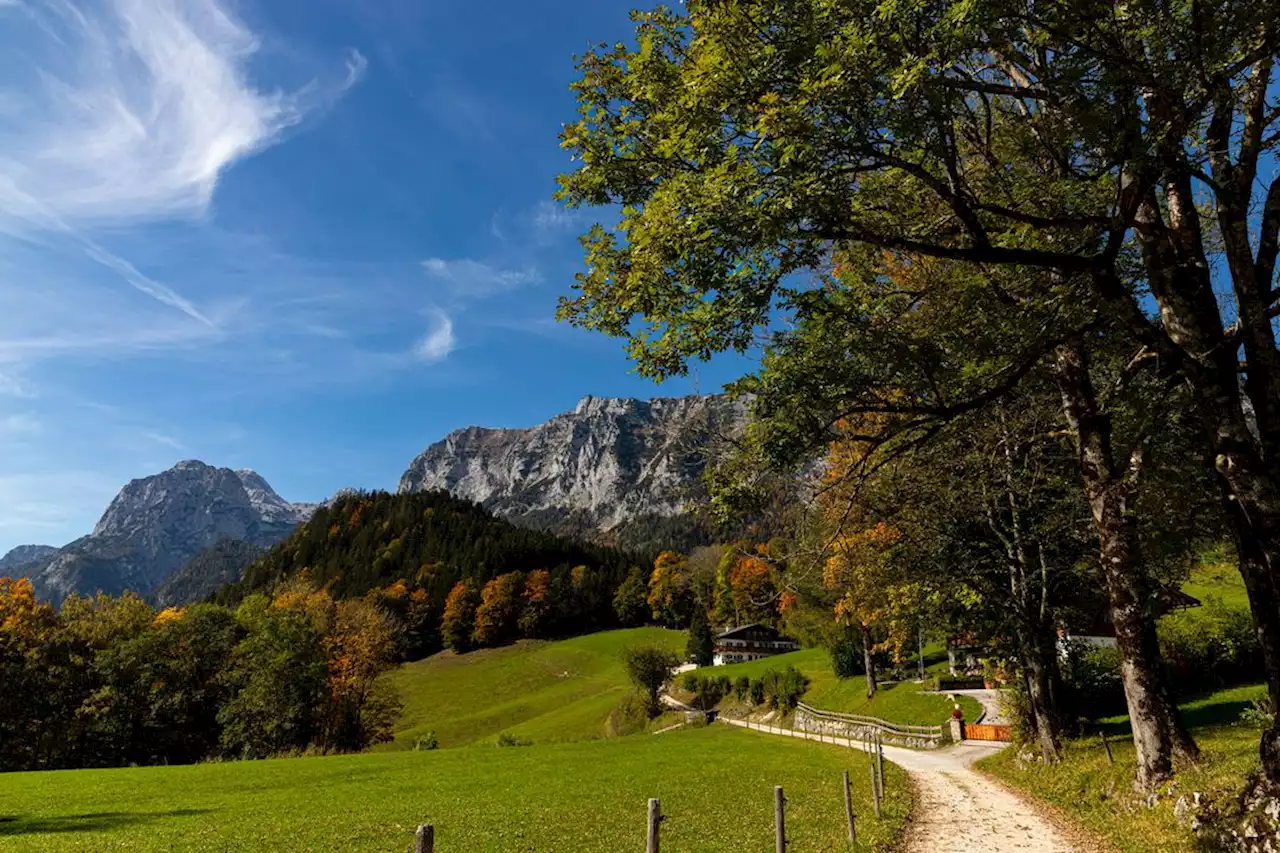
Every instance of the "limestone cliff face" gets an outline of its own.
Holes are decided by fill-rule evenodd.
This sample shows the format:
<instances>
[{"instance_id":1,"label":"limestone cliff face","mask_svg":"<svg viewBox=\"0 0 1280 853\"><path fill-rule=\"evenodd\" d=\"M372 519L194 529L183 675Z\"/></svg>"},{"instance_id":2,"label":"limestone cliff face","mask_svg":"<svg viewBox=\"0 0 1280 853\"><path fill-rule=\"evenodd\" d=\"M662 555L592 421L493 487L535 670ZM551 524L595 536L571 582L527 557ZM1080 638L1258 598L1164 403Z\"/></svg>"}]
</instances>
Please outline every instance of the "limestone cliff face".
<instances>
[{"instance_id":1,"label":"limestone cliff face","mask_svg":"<svg viewBox=\"0 0 1280 853\"><path fill-rule=\"evenodd\" d=\"M256 472L215 467L190 459L156 475L129 482L110 504L91 533L56 551L31 569L38 595L58 602L73 592L90 594L100 590L114 594L129 590L148 595L196 554L222 539L242 540L261 547L276 543L310 515L310 506L294 506L281 498Z\"/></svg>"},{"instance_id":2,"label":"limestone cliff face","mask_svg":"<svg viewBox=\"0 0 1280 853\"><path fill-rule=\"evenodd\" d=\"M453 432L418 455L401 478L399 491L442 489L477 502L508 519L555 527L556 518L573 519L574 526L607 532L638 518L677 516L700 491L700 479L716 441L739 430L746 419L743 404L719 395L644 400L587 396L572 410L525 429L466 428Z\"/></svg>"},{"instance_id":3,"label":"limestone cliff face","mask_svg":"<svg viewBox=\"0 0 1280 853\"><path fill-rule=\"evenodd\" d=\"M50 556L58 550L55 546L39 545L19 545L0 557L0 574L8 574Z\"/></svg>"}]
</instances>

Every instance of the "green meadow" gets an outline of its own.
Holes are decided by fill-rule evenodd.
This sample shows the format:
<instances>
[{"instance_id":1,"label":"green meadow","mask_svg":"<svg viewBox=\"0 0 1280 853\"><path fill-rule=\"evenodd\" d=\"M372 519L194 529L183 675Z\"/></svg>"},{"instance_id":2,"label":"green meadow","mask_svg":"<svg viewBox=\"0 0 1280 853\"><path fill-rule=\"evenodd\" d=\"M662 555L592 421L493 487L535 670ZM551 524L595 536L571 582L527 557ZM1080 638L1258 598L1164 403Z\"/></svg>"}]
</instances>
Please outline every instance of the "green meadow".
<instances>
[{"instance_id":1,"label":"green meadow","mask_svg":"<svg viewBox=\"0 0 1280 853\"><path fill-rule=\"evenodd\" d=\"M447 652L401 667L389 675L405 703L391 748L411 749L418 738L434 732L441 748L495 741L503 733L538 743L575 741L604 737L609 714L631 688L621 662L621 650L632 644L657 643L682 652L685 642L685 633L651 627L597 633L556 642L523 641L511 646L456 655Z\"/></svg>"},{"instance_id":2,"label":"green meadow","mask_svg":"<svg viewBox=\"0 0 1280 853\"><path fill-rule=\"evenodd\" d=\"M163 767L2 774L0 778L0 849L14 853L210 851L220 853L400 853L409 849L417 823L435 824L438 853L596 853L643 849L647 798L658 797L668 818L662 825L663 853L743 853L773 849L773 785L785 786L789 832L798 851L887 850L901 832L909 810L908 785L904 773L886 763L888 797L884 821L871 817L868 760L862 753L714 725L665 734L529 747L493 747ZM860 844L854 849L845 840L841 771L852 771Z\"/></svg>"}]
</instances>

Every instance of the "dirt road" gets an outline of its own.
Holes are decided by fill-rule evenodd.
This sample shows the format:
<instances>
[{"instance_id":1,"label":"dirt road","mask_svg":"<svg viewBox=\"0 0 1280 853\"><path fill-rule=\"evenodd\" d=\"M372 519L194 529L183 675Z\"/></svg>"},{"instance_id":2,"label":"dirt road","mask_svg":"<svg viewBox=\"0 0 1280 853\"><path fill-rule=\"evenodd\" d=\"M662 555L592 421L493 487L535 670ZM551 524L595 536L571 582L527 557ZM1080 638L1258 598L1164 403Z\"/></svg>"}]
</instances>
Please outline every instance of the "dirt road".
<instances>
[{"instance_id":1,"label":"dirt road","mask_svg":"<svg viewBox=\"0 0 1280 853\"><path fill-rule=\"evenodd\" d=\"M967 742L959 745L934 751L884 747L885 758L908 771L916 789L917 804L906 836L906 853L1081 853L1087 848L1076 847L1039 813L1004 788L971 768L974 761L998 749L1002 745ZM787 729L721 718L721 722L779 735L803 738L861 749L860 742L799 732Z\"/></svg>"}]
</instances>

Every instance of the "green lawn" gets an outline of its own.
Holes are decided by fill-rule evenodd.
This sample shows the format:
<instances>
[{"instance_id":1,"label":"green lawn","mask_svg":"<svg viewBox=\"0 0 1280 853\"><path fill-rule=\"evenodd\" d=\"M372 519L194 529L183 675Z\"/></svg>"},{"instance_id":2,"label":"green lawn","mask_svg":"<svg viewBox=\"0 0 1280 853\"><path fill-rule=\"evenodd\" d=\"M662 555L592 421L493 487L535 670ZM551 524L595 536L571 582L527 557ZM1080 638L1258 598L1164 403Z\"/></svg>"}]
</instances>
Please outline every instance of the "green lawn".
<instances>
[{"instance_id":1,"label":"green lawn","mask_svg":"<svg viewBox=\"0 0 1280 853\"><path fill-rule=\"evenodd\" d=\"M661 735L521 748L482 748L148 768L0 774L0 847L8 853L215 851L222 853L404 853L419 822L433 822L440 853L595 853L643 849L647 797L659 797L668 819L662 826L663 853L740 853L773 849L773 785L786 787L788 831L798 852L846 851L840 772L851 769L862 850L886 850L905 825L909 804L907 778L894 765L885 764L888 796L884 821L871 818L867 757L857 752L717 726Z\"/></svg>"},{"instance_id":2,"label":"green lawn","mask_svg":"<svg viewBox=\"0 0 1280 853\"><path fill-rule=\"evenodd\" d=\"M1192 833L1175 820L1174 807L1178 796L1197 791L1221 798L1236 790L1247 773L1258 765L1259 730L1239 723L1241 712L1266 691L1260 686L1231 688L1181 706L1204 755L1198 766L1178 769L1176 787L1167 788L1155 808L1148 808L1130 791L1135 772L1134 753L1125 718L1105 721L1116 762L1110 766L1099 736L1067 742L1062 766L1048 769L1032 763L1020 768L1015 760L1015 750L1007 750L983 761L980 766L1014 786L1061 809L1090 830L1107 839L1122 853L1191 853L1197 849Z\"/></svg>"},{"instance_id":3,"label":"green lawn","mask_svg":"<svg viewBox=\"0 0 1280 853\"><path fill-rule=\"evenodd\" d=\"M1181 586L1184 592L1206 603L1213 599L1217 599L1230 608L1247 611L1249 607L1247 593L1236 563L1234 551L1225 546L1206 552L1192 571L1190 579Z\"/></svg>"},{"instance_id":4,"label":"green lawn","mask_svg":"<svg viewBox=\"0 0 1280 853\"><path fill-rule=\"evenodd\" d=\"M416 738L434 730L442 748L496 740L504 732L538 743L582 740L604 736L608 715L630 689L620 658L623 647L640 643L660 643L682 652L685 634L653 627L599 633L557 642L527 641L503 648L482 650L459 656L448 652L401 667L388 676L400 691L405 705L391 748L409 749Z\"/></svg>"},{"instance_id":5,"label":"green lawn","mask_svg":"<svg viewBox=\"0 0 1280 853\"><path fill-rule=\"evenodd\" d=\"M827 651L820 649L805 649L751 662L705 669L710 673L735 679L743 674L755 679L769 669L781 669L791 664L810 678L810 686L802 701L820 709L878 717L891 722L914 725L937 725L949 720L952 704L945 696L920 692L920 685L910 681L882 685L873 699L867 700L865 678L861 676L841 680L834 676ZM967 720L975 720L982 709L977 702L967 697L960 697L960 704Z\"/></svg>"}]
</instances>

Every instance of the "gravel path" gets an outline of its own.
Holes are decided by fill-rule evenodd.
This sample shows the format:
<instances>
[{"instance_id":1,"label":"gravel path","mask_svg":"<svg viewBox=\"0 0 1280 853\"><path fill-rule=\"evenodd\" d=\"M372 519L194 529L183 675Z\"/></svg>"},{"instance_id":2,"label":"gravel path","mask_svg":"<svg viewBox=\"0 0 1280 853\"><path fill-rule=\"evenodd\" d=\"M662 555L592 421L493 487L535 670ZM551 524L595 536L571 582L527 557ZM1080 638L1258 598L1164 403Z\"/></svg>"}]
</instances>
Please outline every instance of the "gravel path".
<instances>
[{"instance_id":1,"label":"gravel path","mask_svg":"<svg viewBox=\"0 0 1280 853\"><path fill-rule=\"evenodd\" d=\"M969 689L948 691L948 694L971 697L981 704L984 712L980 720L974 721L993 725L1008 725L1010 721L1005 717L1001 697L1001 691L997 689Z\"/></svg>"},{"instance_id":2,"label":"gravel path","mask_svg":"<svg viewBox=\"0 0 1280 853\"><path fill-rule=\"evenodd\" d=\"M1086 849L1075 846L1039 813L1003 787L971 768L974 761L999 749L1002 745L967 742L945 749L930 751L884 746L884 757L908 772L916 788L917 802L906 837L905 853L1080 853ZM721 718L721 722L775 734L822 741L861 749L857 741L797 732L787 729Z\"/></svg>"}]
</instances>

